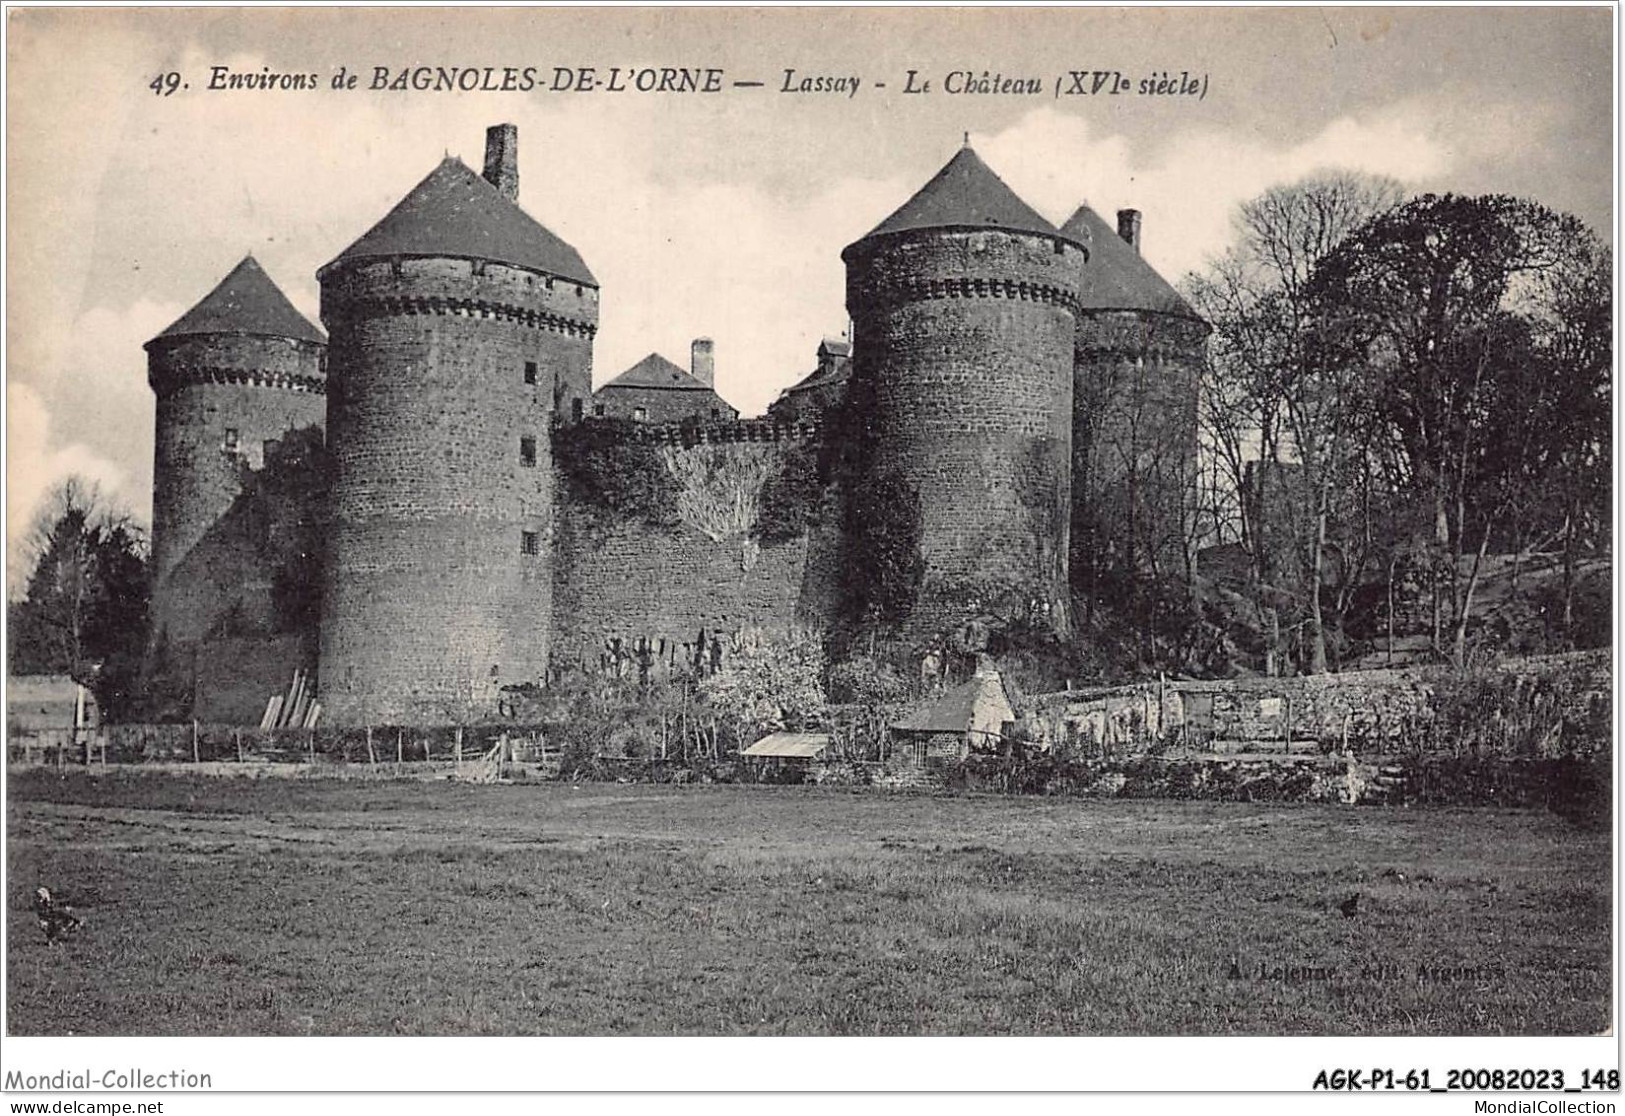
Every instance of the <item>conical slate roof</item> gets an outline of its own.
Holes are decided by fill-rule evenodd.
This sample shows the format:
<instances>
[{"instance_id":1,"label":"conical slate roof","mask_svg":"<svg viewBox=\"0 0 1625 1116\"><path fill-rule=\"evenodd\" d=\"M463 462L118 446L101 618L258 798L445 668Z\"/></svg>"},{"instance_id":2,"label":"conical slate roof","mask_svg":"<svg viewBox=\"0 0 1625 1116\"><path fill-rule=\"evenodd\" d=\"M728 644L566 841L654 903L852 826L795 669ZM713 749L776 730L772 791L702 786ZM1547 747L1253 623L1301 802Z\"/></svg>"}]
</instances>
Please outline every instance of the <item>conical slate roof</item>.
<instances>
[{"instance_id":1,"label":"conical slate roof","mask_svg":"<svg viewBox=\"0 0 1625 1116\"><path fill-rule=\"evenodd\" d=\"M326 342L324 335L295 308L250 254L244 258L225 278L198 303L152 340L195 335L249 335L281 337L322 344Z\"/></svg>"},{"instance_id":2,"label":"conical slate roof","mask_svg":"<svg viewBox=\"0 0 1625 1116\"><path fill-rule=\"evenodd\" d=\"M651 353L627 370L607 383L603 388L652 388L686 390L712 390L709 386L694 378L691 374L658 353Z\"/></svg>"},{"instance_id":3,"label":"conical slate roof","mask_svg":"<svg viewBox=\"0 0 1625 1116\"><path fill-rule=\"evenodd\" d=\"M509 264L596 287L596 280L576 250L536 221L479 174L454 157L447 157L367 232L317 274L349 261L395 256L476 259Z\"/></svg>"},{"instance_id":4,"label":"conical slate roof","mask_svg":"<svg viewBox=\"0 0 1625 1116\"><path fill-rule=\"evenodd\" d=\"M1184 298L1143 259L1139 252L1119 235L1118 231L1087 205L1082 205L1062 227L1061 233L1090 245L1091 257L1084 269L1080 292L1080 304L1085 309L1148 310L1200 320L1199 316Z\"/></svg>"},{"instance_id":5,"label":"conical slate roof","mask_svg":"<svg viewBox=\"0 0 1625 1116\"><path fill-rule=\"evenodd\" d=\"M1054 237L1058 230L1017 196L968 146L963 148L907 202L867 234L862 240L918 229L982 227L1005 229Z\"/></svg>"}]
</instances>

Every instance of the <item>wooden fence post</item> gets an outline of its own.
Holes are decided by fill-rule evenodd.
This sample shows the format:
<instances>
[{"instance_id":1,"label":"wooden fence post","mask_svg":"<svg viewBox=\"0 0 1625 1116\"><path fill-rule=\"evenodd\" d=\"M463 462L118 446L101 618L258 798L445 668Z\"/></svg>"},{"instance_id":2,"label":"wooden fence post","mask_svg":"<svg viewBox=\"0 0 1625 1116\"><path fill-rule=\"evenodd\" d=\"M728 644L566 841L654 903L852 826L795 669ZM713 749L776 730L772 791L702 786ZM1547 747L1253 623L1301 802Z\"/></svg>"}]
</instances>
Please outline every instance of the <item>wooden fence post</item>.
<instances>
[{"instance_id":1,"label":"wooden fence post","mask_svg":"<svg viewBox=\"0 0 1625 1116\"><path fill-rule=\"evenodd\" d=\"M398 769L404 762L403 741L403 730L398 728L397 735L397 765Z\"/></svg>"},{"instance_id":2,"label":"wooden fence post","mask_svg":"<svg viewBox=\"0 0 1625 1116\"><path fill-rule=\"evenodd\" d=\"M454 753L454 761L456 766L460 769L463 759L463 729L461 725L458 725L455 730Z\"/></svg>"},{"instance_id":3,"label":"wooden fence post","mask_svg":"<svg viewBox=\"0 0 1625 1116\"><path fill-rule=\"evenodd\" d=\"M244 758L242 744L240 728L234 730L234 741L238 762L242 763Z\"/></svg>"},{"instance_id":4,"label":"wooden fence post","mask_svg":"<svg viewBox=\"0 0 1625 1116\"><path fill-rule=\"evenodd\" d=\"M314 766L315 758L314 737L315 733L314 729L310 729L308 734L307 743L309 762Z\"/></svg>"},{"instance_id":5,"label":"wooden fence post","mask_svg":"<svg viewBox=\"0 0 1625 1116\"><path fill-rule=\"evenodd\" d=\"M369 765L376 766L376 759L373 741L373 732L370 723L366 728L365 735Z\"/></svg>"},{"instance_id":6,"label":"wooden fence post","mask_svg":"<svg viewBox=\"0 0 1625 1116\"><path fill-rule=\"evenodd\" d=\"M192 723L191 741L192 747L192 756L194 764L199 763L199 726L198 722L195 718Z\"/></svg>"},{"instance_id":7,"label":"wooden fence post","mask_svg":"<svg viewBox=\"0 0 1625 1116\"><path fill-rule=\"evenodd\" d=\"M1291 695L1284 697L1285 711L1285 751L1290 754L1292 742L1293 710Z\"/></svg>"}]
</instances>

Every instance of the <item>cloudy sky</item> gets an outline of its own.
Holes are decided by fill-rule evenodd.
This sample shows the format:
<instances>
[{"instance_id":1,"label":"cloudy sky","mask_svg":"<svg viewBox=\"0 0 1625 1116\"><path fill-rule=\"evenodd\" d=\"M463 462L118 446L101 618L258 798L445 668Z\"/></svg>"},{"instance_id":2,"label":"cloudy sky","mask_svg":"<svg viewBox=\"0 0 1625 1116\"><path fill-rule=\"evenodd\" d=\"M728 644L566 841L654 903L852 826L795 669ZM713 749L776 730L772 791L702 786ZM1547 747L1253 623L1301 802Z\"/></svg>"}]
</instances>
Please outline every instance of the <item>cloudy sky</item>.
<instances>
[{"instance_id":1,"label":"cloudy sky","mask_svg":"<svg viewBox=\"0 0 1625 1116\"><path fill-rule=\"evenodd\" d=\"M521 204L580 250L604 287L594 380L603 383L652 350L684 363L692 336L716 339L718 389L749 415L810 369L818 339L844 329L842 248L884 218L952 156L965 132L988 163L1038 210L1059 223L1085 198L1103 213L1131 205L1145 212L1145 256L1172 280L1225 248L1236 203L1323 167L1391 174L1416 191L1514 192L1579 215L1612 240L1611 11L1599 8L922 10L918 9L275 10L11 11L8 36L7 522L15 536L54 481L74 472L91 478L144 520L150 512L153 407L141 344L180 315L250 250L307 315L317 318L315 271L362 233L449 152L479 168L485 125L508 120L520 126ZM534 66L545 85L556 67L721 67L726 88L718 95L367 91L374 66ZM1161 70L1207 77L1206 97L1054 97L1055 81L1070 70L1119 70L1134 83ZM212 68L318 74L324 89L304 92L206 90ZM960 70L1042 80L1042 96L946 94L943 79ZM800 75L858 76L857 96L780 93L787 68ZM359 89L338 94L324 87L340 65L362 75ZM147 84L173 70L191 87L161 98ZM902 92L909 69L934 85L929 95Z\"/></svg>"}]
</instances>

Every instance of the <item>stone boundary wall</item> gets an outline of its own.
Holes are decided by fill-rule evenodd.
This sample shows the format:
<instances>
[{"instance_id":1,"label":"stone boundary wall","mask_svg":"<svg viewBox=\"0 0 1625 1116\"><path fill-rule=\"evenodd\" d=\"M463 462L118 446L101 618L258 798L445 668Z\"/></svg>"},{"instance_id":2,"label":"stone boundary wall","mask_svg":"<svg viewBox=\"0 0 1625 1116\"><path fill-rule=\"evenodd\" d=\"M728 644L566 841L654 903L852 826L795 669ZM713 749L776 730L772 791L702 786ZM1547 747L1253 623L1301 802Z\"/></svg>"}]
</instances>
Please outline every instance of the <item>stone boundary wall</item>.
<instances>
[{"instance_id":1,"label":"stone boundary wall","mask_svg":"<svg viewBox=\"0 0 1625 1116\"><path fill-rule=\"evenodd\" d=\"M1437 711L1438 691L1455 680L1444 667L1400 668L1310 676L1203 681L1177 680L1037 695L1019 724L1031 741L1047 747L1065 743L1088 754L1109 755L1166 747L1235 752L1350 751L1363 755L1422 749ZM1579 725L1594 720L1612 699L1612 651L1600 650L1502 661L1491 670L1526 682L1563 679L1571 683L1562 690L1563 707L1552 712Z\"/></svg>"}]
</instances>

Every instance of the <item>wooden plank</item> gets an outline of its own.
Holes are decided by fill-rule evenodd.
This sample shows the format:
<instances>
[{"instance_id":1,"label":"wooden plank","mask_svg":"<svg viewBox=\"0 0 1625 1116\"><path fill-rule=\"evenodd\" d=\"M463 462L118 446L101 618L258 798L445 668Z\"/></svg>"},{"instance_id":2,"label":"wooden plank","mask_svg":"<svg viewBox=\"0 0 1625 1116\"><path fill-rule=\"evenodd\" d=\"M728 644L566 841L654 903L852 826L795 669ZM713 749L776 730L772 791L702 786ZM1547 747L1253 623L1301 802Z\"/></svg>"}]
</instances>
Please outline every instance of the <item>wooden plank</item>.
<instances>
[{"instance_id":1,"label":"wooden plank","mask_svg":"<svg viewBox=\"0 0 1625 1116\"><path fill-rule=\"evenodd\" d=\"M294 715L302 696L304 688L304 676L302 670L296 669L293 674L288 694L283 704L283 724L292 727L298 727L298 722L294 719Z\"/></svg>"}]
</instances>

